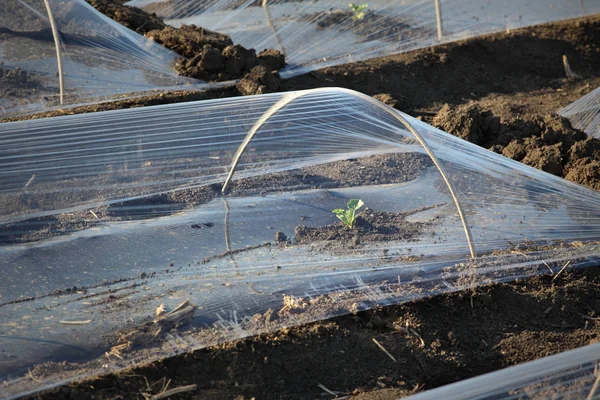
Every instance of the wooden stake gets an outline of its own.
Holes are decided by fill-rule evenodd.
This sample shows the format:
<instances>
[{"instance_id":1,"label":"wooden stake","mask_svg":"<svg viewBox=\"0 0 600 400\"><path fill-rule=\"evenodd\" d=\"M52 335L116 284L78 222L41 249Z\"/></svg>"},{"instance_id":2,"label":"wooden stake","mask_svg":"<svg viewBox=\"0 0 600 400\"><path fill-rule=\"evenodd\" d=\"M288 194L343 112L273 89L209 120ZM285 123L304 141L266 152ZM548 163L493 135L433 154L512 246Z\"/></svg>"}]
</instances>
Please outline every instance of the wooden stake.
<instances>
[{"instance_id":1,"label":"wooden stake","mask_svg":"<svg viewBox=\"0 0 600 400\"><path fill-rule=\"evenodd\" d=\"M437 28L438 40L440 41L442 40L443 32L441 9L440 0L434 0L435 4L436 16Z\"/></svg>"}]
</instances>

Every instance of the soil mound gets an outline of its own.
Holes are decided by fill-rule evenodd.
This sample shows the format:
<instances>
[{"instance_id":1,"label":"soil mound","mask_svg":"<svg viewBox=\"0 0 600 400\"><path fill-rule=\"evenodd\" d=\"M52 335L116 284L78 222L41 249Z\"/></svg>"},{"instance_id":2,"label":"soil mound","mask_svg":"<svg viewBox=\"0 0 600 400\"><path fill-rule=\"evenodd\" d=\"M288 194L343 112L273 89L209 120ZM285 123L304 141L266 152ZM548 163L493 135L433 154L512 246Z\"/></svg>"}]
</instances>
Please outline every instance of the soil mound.
<instances>
[{"instance_id":1,"label":"soil mound","mask_svg":"<svg viewBox=\"0 0 600 400\"><path fill-rule=\"evenodd\" d=\"M165 28L166 24L154 14L150 14L138 8L125 6L122 1L116 0L86 0L89 4L105 15L128 28L142 34L152 30L161 29Z\"/></svg>"},{"instance_id":2,"label":"soil mound","mask_svg":"<svg viewBox=\"0 0 600 400\"><path fill-rule=\"evenodd\" d=\"M433 125L454 135L525 164L597 190L600 189L600 139L588 138L585 133L573 128L568 120L557 115L549 114L526 116L496 116L490 111L484 111L474 102L454 107L447 104L439 111L432 121Z\"/></svg>"}]
</instances>

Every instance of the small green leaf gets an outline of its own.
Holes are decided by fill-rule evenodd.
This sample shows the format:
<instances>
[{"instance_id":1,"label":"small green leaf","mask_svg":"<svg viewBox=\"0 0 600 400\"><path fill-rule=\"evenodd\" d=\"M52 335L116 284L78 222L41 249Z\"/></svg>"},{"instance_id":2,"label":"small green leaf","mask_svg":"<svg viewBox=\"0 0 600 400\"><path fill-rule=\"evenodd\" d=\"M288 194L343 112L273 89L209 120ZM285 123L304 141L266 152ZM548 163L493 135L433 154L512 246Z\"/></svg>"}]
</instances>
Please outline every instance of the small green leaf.
<instances>
[{"instance_id":1,"label":"small green leaf","mask_svg":"<svg viewBox=\"0 0 600 400\"><path fill-rule=\"evenodd\" d=\"M347 206L349 210L356 210L358 209L364 205L364 203L362 200L358 199L352 199L348 202Z\"/></svg>"},{"instance_id":2,"label":"small green leaf","mask_svg":"<svg viewBox=\"0 0 600 400\"><path fill-rule=\"evenodd\" d=\"M345 210L341 209L334 209L332 212L337 215L340 215L345 213Z\"/></svg>"}]
</instances>

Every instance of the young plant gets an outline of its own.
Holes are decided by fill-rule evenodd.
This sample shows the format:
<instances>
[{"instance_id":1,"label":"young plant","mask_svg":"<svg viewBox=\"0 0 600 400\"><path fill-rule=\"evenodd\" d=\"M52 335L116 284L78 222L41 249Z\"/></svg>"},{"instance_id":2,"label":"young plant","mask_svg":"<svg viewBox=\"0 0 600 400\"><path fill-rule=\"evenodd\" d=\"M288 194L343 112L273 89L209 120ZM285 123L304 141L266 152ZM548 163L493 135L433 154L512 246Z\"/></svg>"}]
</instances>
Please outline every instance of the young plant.
<instances>
[{"instance_id":1,"label":"young plant","mask_svg":"<svg viewBox=\"0 0 600 400\"><path fill-rule=\"evenodd\" d=\"M339 209L335 209L332 211L337 217L337 218L341 220L344 225L353 230L356 219L359 215L355 212L359 209L364 205L363 201L359 199L352 199L348 201L347 210Z\"/></svg>"},{"instance_id":2,"label":"young plant","mask_svg":"<svg viewBox=\"0 0 600 400\"><path fill-rule=\"evenodd\" d=\"M350 2L349 6L352 10L354 12L353 19L353 20L357 21L362 20L365 16L366 9L368 8L368 4L364 4L358 5L351 3Z\"/></svg>"}]
</instances>

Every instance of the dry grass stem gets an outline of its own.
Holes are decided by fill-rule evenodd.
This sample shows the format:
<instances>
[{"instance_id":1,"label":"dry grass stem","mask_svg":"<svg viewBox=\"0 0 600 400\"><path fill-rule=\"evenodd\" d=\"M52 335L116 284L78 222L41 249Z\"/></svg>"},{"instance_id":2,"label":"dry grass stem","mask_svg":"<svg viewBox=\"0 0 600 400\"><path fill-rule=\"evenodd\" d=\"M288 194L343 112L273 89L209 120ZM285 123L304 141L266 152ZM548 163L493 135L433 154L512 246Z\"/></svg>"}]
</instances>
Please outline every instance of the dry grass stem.
<instances>
[{"instance_id":1,"label":"dry grass stem","mask_svg":"<svg viewBox=\"0 0 600 400\"><path fill-rule=\"evenodd\" d=\"M90 320L71 321L62 320L58 322L64 325L84 325L88 324L92 322L92 319L88 319Z\"/></svg>"},{"instance_id":2,"label":"dry grass stem","mask_svg":"<svg viewBox=\"0 0 600 400\"><path fill-rule=\"evenodd\" d=\"M577 79L581 77L578 74L574 73L570 67L567 56L565 55L563 55L563 64L565 72L566 77L570 80L573 79Z\"/></svg>"},{"instance_id":3,"label":"dry grass stem","mask_svg":"<svg viewBox=\"0 0 600 400\"><path fill-rule=\"evenodd\" d=\"M28 373L29 377L36 382L41 384L42 382L42 381L34 377L34 376L31 370L29 368Z\"/></svg>"},{"instance_id":4,"label":"dry grass stem","mask_svg":"<svg viewBox=\"0 0 600 400\"><path fill-rule=\"evenodd\" d=\"M552 282L565 270L568 265L570 265L571 261L569 260L553 278L551 282Z\"/></svg>"},{"instance_id":5,"label":"dry grass stem","mask_svg":"<svg viewBox=\"0 0 600 400\"><path fill-rule=\"evenodd\" d=\"M593 399L600 385L600 374L596 373L596 378L592 387L587 397L586 396L586 400L590 400Z\"/></svg>"},{"instance_id":6,"label":"dry grass stem","mask_svg":"<svg viewBox=\"0 0 600 400\"><path fill-rule=\"evenodd\" d=\"M23 189L27 188L28 186L32 184L35 179L36 175L37 174L33 174L26 184L24 185Z\"/></svg>"},{"instance_id":7,"label":"dry grass stem","mask_svg":"<svg viewBox=\"0 0 600 400\"><path fill-rule=\"evenodd\" d=\"M327 393L331 395L336 396L340 393L338 392L332 391L330 390L322 384L320 383L318 383L317 386L318 387Z\"/></svg>"},{"instance_id":8,"label":"dry grass stem","mask_svg":"<svg viewBox=\"0 0 600 400\"><path fill-rule=\"evenodd\" d=\"M423 339L418 332L414 329L409 327L408 329L412 335L416 336L420 341L422 347L425 347L425 343Z\"/></svg>"},{"instance_id":9,"label":"dry grass stem","mask_svg":"<svg viewBox=\"0 0 600 400\"><path fill-rule=\"evenodd\" d=\"M396 358L384 348L384 346L378 342L375 338L372 338L372 341L388 356L392 361L397 362Z\"/></svg>"},{"instance_id":10,"label":"dry grass stem","mask_svg":"<svg viewBox=\"0 0 600 400\"><path fill-rule=\"evenodd\" d=\"M176 394L193 391L197 390L197 384L191 384L193 385L188 385L179 387L164 391L159 394L151 396L150 399L153 400L157 400L165 398L167 398Z\"/></svg>"},{"instance_id":11,"label":"dry grass stem","mask_svg":"<svg viewBox=\"0 0 600 400\"><path fill-rule=\"evenodd\" d=\"M160 317L162 315L166 313L166 308L164 304L160 304L155 310L156 317Z\"/></svg>"}]
</instances>

